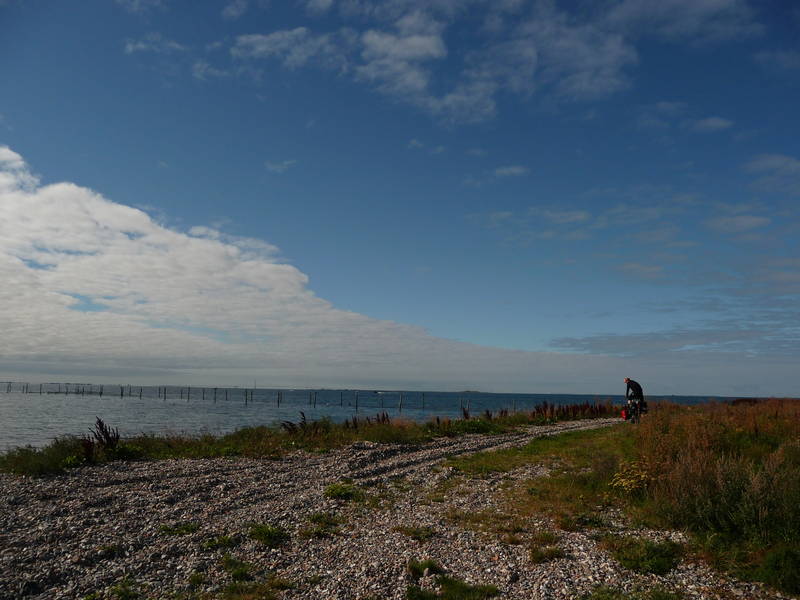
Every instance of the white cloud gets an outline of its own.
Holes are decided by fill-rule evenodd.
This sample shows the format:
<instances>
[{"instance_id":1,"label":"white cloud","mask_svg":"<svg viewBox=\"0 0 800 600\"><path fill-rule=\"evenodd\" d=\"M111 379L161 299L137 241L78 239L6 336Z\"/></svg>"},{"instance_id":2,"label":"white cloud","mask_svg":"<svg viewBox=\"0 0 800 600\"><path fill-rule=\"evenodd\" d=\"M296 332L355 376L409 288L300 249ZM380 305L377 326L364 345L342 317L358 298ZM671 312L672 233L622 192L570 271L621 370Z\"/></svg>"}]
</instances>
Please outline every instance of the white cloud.
<instances>
[{"instance_id":1,"label":"white cloud","mask_svg":"<svg viewBox=\"0 0 800 600\"><path fill-rule=\"evenodd\" d=\"M416 12L405 16L394 23L394 31L388 32L371 29L361 35L361 56L363 63L356 68L356 74L360 79L373 83L380 92L397 97L404 97L417 104L426 104L429 93L430 74L425 63L441 59L447 56L447 50L441 35L441 25L423 14Z\"/></svg>"},{"instance_id":2,"label":"white cloud","mask_svg":"<svg viewBox=\"0 0 800 600\"><path fill-rule=\"evenodd\" d=\"M711 228L720 232L734 234L748 231L765 226L770 224L771 220L770 218L752 215L736 215L732 216L715 217L707 221L707 225Z\"/></svg>"},{"instance_id":3,"label":"white cloud","mask_svg":"<svg viewBox=\"0 0 800 600\"><path fill-rule=\"evenodd\" d=\"M540 57L542 79L552 85L558 95L574 100L602 97L625 88L630 85L623 69L638 62L638 55L635 49L622 35L606 31L593 23L575 23L564 13L558 13L544 3L539 9L536 18L521 26L521 31L536 44Z\"/></svg>"},{"instance_id":4,"label":"white cloud","mask_svg":"<svg viewBox=\"0 0 800 600\"><path fill-rule=\"evenodd\" d=\"M239 18L248 10L248 0L231 0L223 9L221 13L224 19L234 20Z\"/></svg>"},{"instance_id":5,"label":"white cloud","mask_svg":"<svg viewBox=\"0 0 800 600\"><path fill-rule=\"evenodd\" d=\"M560 374L569 391L596 391L609 365L606 359L553 353L504 350L434 338L418 327L374 319L336 308L310 291L306 274L276 258L276 248L259 240L232 237L203 225L183 233L160 226L143 211L112 202L90 190L68 182L30 188L27 169L19 154L0 146L4 186L0 190L0 301L3 317L3 342L0 354L4 377L14 367L37 373L88 373L96 381L115 381L123 374L127 381L151 382L154 372L162 382L224 385L255 377L280 385L384 386L459 389L531 390ZM577 384L567 374L581 363L582 382ZM77 295L101 310L82 311Z\"/></svg>"},{"instance_id":6,"label":"white cloud","mask_svg":"<svg viewBox=\"0 0 800 600\"><path fill-rule=\"evenodd\" d=\"M523 176L529 174L530 170L528 167L519 165L510 165L495 168L493 172L496 177L506 177Z\"/></svg>"},{"instance_id":7,"label":"white cloud","mask_svg":"<svg viewBox=\"0 0 800 600\"><path fill-rule=\"evenodd\" d=\"M582 210L554 210L533 208L529 211L531 215L539 215L556 224L570 224L585 223L591 220L592 215L588 211Z\"/></svg>"},{"instance_id":8,"label":"white cloud","mask_svg":"<svg viewBox=\"0 0 800 600\"><path fill-rule=\"evenodd\" d=\"M795 196L800 196L800 160L787 155L777 154L764 154L756 157L746 165L746 170L761 175L754 184L759 190Z\"/></svg>"},{"instance_id":9,"label":"white cloud","mask_svg":"<svg viewBox=\"0 0 800 600\"><path fill-rule=\"evenodd\" d=\"M172 40L165 38L159 33L154 32L146 35L139 40L127 40L124 47L125 54L132 54L138 52L149 52L161 54L166 54L174 52L181 52L187 50L184 46Z\"/></svg>"},{"instance_id":10,"label":"white cloud","mask_svg":"<svg viewBox=\"0 0 800 600\"><path fill-rule=\"evenodd\" d=\"M297 160L291 159L276 162L272 161L265 161L265 166L270 172L282 174L292 167L297 164Z\"/></svg>"},{"instance_id":11,"label":"white cloud","mask_svg":"<svg viewBox=\"0 0 800 600\"><path fill-rule=\"evenodd\" d=\"M695 131L705 133L716 132L728 129L733 126L733 122L727 119L715 116L696 120L691 123L691 128Z\"/></svg>"},{"instance_id":12,"label":"white cloud","mask_svg":"<svg viewBox=\"0 0 800 600\"><path fill-rule=\"evenodd\" d=\"M329 11L333 5L333 0L306 0L306 11L309 15L316 16L322 15Z\"/></svg>"},{"instance_id":13,"label":"white cloud","mask_svg":"<svg viewBox=\"0 0 800 600\"><path fill-rule=\"evenodd\" d=\"M754 57L757 63L766 68L782 71L795 71L800 70L800 52L796 51L764 51L756 53Z\"/></svg>"},{"instance_id":14,"label":"white cloud","mask_svg":"<svg viewBox=\"0 0 800 600\"><path fill-rule=\"evenodd\" d=\"M277 248L263 241L227 235L217 228L200 225L185 233L164 227L141 210L113 202L88 189L68 182L40 186L20 155L0 145L0 312L3 316L3 343L0 347L0 379L22 377L49 380L77 375L96 382L165 383L201 385L232 385L256 378L276 386L388 387L422 389L474 389L527 392L604 393L617 390L618 379L609 373L638 372L654 393L718 393L751 383L753 368L762 374L763 393L786 394L796 386L796 349L759 358L731 354L699 354L658 345L665 333L644 334L634 341L636 358L615 358L613 344L568 342L577 352L528 352L486 347L437 338L418 327L368 317L336 308L314 294L303 271L279 260ZM776 265L771 277L784 285L797 286L797 262ZM658 277L658 265L631 262L622 269L638 277ZM748 330L747 335L767 349L774 347L773 337L792 333L771 328L766 334ZM686 331L693 344L714 344L714 333ZM501 224L514 218L512 213L499 211L491 218ZM731 328L720 340L741 340L741 331ZM82 310L90 304L100 310Z\"/></svg>"},{"instance_id":15,"label":"white cloud","mask_svg":"<svg viewBox=\"0 0 800 600\"><path fill-rule=\"evenodd\" d=\"M167 0L115 0L117 4L121 6L126 10L133 13L145 13L151 10L165 8L167 4Z\"/></svg>"},{"instance_id":16,"label":"white cloud","mask_svg":"<svg viewBox=\"0 0 800 600\"><path fill-rule=\"evenodd\" d=\"M207 61L199 60L192 65L192 74L194 78L204 81L214 78L222 78L230 76L229 72L225 70L212 67Z\"/></svg>"},{"instance_id":17,"label":"white cloud","mask_svg":"<svg viewBox=\"0 0 800 600\"><path fill-rule=\"evenodd\" d=\"M622 0L601 17L606 25L624 32L630 36L655 35L671 40L680 39L688 39L697 42L706 42L726 39L751 37L763 33L765 27L756 21L755 12L750 6L747 0Z\"/></svg>"},{"instance_id":18,"label":"white cloud","mask_svg":"<svg viewBox=\"0 0 800 600\"><path fill-rule=\"evenodd\" d=\"M234 45L231 49L231 54L237 59L263 59L274 58L280 60L287 69L296 69L313 62L327 68L345 69L347 65L347 54L352 35L349 31L343 30L337 34L315 34L305 27L300 27L290 30L281 30L268 34L251 34L238 36Z\"/></svg>"},{"instance_id":19,"label":"white cloud","mask_svg":"<svg viewBox=\"0 0 800 600\"><path fill-rule=\"evenodd\" d=\"M656 265L644 264L636 262L628 262L618 266L619 270L632 277L643 279L659 279L665 276L663 265Z\"/></svg>"}]
</instances>

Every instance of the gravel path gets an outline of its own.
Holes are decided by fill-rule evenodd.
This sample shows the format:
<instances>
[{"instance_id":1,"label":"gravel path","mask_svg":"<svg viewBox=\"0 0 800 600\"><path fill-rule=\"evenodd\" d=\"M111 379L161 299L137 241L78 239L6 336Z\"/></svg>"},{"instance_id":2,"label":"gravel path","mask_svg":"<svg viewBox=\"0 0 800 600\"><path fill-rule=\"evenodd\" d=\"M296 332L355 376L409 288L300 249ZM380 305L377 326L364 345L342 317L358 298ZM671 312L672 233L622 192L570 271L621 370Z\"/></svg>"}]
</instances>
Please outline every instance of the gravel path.
<instances>
[{"instance_id":1,"label":"gravel path","mask_svg":"<svg viewBox=\"0 0 800 600\"><path fill-rule=\"evenodd\" d=\"M537 531L556 531L545 517L529 524L513 541L454 521L453 515L473 515L485 511L502 512L500 487L547 474L544 465L530 465L505 474L474 480L463 479L440 465L445 458L486 450L522 445L534 437L612 425L619 419L600 419L534 427L498 436L471 435L440 439L418 447L361 443L322 455L299 452L279 460L221 459L113 463L40 480L0 474L0 599L51 599L82 598L95 592L97 598L116 598L111 589L127 576L142 598L169 598L179 591L220 592L232 579L220 560L225 552L252 565L251 573L259 580L271 573L292 583L293 587L278 593L285 599L402 599L412 580L406 569L408 561L432 558L453 576L469 582L497 585L503 599L573 599L601 583L629 590L657 586L685 593L688 598L783 598L756 585L730 580L699 564L683 562L665 577L635 574L624 569L597 546L591 531L555 533L565 557L537 565L530 560L529 539ZM272 550L246 536L250 523L278 524L290 533L289 541ZM324 497L325 486L346 479L366 489L366 502L348 502ZM342 521L336 533L325 537L309 536L309 516L320 513L335 513ZM624 520L616 519L621 532L661 539L667 535L679 541L681 534L626 530ZM230 536L235 545L229 549L207 549L203 544L220 536ZM181 535L164 533L162 526L192 523L197 529ZM419 541L397 530L398 526L423 528L430 538ZM422 577L421 586L434 586L434 577Z\"/></svg>"}]
</instances>

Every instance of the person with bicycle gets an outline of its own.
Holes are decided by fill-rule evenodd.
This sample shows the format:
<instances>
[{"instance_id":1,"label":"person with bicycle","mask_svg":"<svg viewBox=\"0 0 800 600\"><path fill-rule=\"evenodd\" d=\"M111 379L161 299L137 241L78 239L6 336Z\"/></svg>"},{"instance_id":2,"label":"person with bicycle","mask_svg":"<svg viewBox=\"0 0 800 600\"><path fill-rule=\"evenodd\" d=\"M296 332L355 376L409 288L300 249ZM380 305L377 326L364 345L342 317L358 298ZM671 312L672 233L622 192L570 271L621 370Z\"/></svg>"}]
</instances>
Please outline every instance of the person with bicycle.
<instances>
[{"instance_id":1,"label":"person with bicycle","mask_svg":"<svg viewBox=\"0 0 800 600\"><path fill-rule=\"evenodd\" d=\"M638 422L642 412L646 410L642 386L637 382L625 376L624 381L627 386L625 395L628 403L628 414L630 414L633 422Z\"/></svg>"}]
</instances>

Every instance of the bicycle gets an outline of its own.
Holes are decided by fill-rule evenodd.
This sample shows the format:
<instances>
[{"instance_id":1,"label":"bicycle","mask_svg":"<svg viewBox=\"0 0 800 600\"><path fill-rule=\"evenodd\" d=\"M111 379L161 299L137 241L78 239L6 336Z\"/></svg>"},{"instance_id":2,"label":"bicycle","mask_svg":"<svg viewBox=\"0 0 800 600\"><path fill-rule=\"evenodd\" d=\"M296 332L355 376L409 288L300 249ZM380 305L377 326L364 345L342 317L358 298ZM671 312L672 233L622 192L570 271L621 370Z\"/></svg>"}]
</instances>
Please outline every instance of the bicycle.
<instances>
[{"instance_id":1,"label":"bicycle","mask_svg":"<svg viewBox=\"0 0 800 600\"><path fill-rule=\"evenodd\" d=\"M628 400L626 411L626 420L629 420L633 424L638 424L641 419L643 400L632 398Z\"/></svg>"}]
</instances>

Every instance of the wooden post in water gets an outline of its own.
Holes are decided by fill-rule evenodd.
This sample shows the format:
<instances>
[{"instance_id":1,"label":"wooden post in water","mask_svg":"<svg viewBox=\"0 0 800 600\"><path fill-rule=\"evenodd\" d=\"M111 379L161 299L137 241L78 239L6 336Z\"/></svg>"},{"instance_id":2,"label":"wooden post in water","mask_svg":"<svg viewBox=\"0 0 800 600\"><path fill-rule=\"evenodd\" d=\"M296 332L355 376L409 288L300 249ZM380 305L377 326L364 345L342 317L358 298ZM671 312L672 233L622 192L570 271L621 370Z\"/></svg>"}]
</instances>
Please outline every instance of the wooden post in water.
<instances>
[{"instance_id":1,"label":"wooden post in water","mask_svg":"<svg viewBox=\"0 0 800 600\"><path fill-rule=\"evenodd\" d=\"M143 390L142 386L140 386L139 397L140 400L142 397L142 390Z\"/></svg>"},{"instance_id":2,"label":"wooden post in water","mask_svg":"<svg viewBox=\"0 0 800 600\"><path fill-rule=\"evenodd\" d=\"M180 398L182 401L183 397L183 389L181 386L180 391Z\"/></svg>"},{"instance_id":3,"label":"wooden post in water","mask_svg":"<svg viewBox=\"0 0 800 600\"><path fill-rule=\"evenodd\" d=\"M124 386L120 386L120 397L121 399L124 395Z\"/></svg>"},{"instance_id":4,"label":"wooden post in water","mask_svg":"<svg viewBox=\"0 0 800 600\"><path fill-rule=\"evenodd\" d=\"M205 400L205 396L206 388L203 387L202 390L202 398L203 402Z\"/></svg>"},{"instance_id":5,"label":"wooden post in water","mask_svg":"<svg viewBox=\"0 0 800 600\"><path fill-rule=\"evenodd\" d=\"M40 384L39 393L41 396L42 392L42 389L43 387L41 383Z\"/></svg>"},{"instance_id":6,"label":"wooden post in water","mask_svg":"<svg viewBox=\"0 0 800 600\"><path fill-rule=\"evenodd\" d=\"M225 394L225 400L228 401L229 397L229 391L226 387Z\"/></svg>"},{"instance_id":7,"label":"wooden post in water","mask_svg":"<svg viewBox=\"0 0 800 600\"><path fill-rule=\"evenodd\" d=\"M343 391L340 391L340 406L343 406Z\"/></svg>"},{"instance_id":8,"label":"wooden post in water","mask_svg":"<svg viewBox=\"0 0 800 600\"><path fill-rule=\"evenodd\" d=\"M67 395L69 394L69 385L67 382L65 385L65 390L64 394Z\"/></svg>"},{"instance_id":9,"label":"wooden post in water","mask_svg":"<svg viewBox=\"0 0 800 600\"><path fill-rule=\"evenodd\" d=\"M317 398L317 393L318 392L314 391L313 396L313 407L316 408Z\"/></svg>"},{"instance_id":10,"label":"wooden post in water","mask_svg":"<svg viewBox=\"0 0 800 600\"><path fill-rule=\"evenodd\" d=\"M402 413L403 398L403 394L404 393L400 392L399 399L399 405L398 410L399 408L399 413Z\"/></svg>"},{"instance_id":11,"label":"wooden post in water","mask_svg":"<svg viewBox=\"0 0 800 600\"><path fill-rule=\"evenodd\" d=\"M104 387L102 384L100 387L99 396L102 397L103 395Z\"/></svg>"},{"instance_id":12,"label":"wooden post in water","mask_svg":"<svg viewBox=\"0 0 800 600\"><path fill-rule=\"evenodd\" d=\"M214 403L216 403L217 399L217 392L218 388L215 387L214 389L214 393L213 398Z\"/></svg>"}]
</instances>

